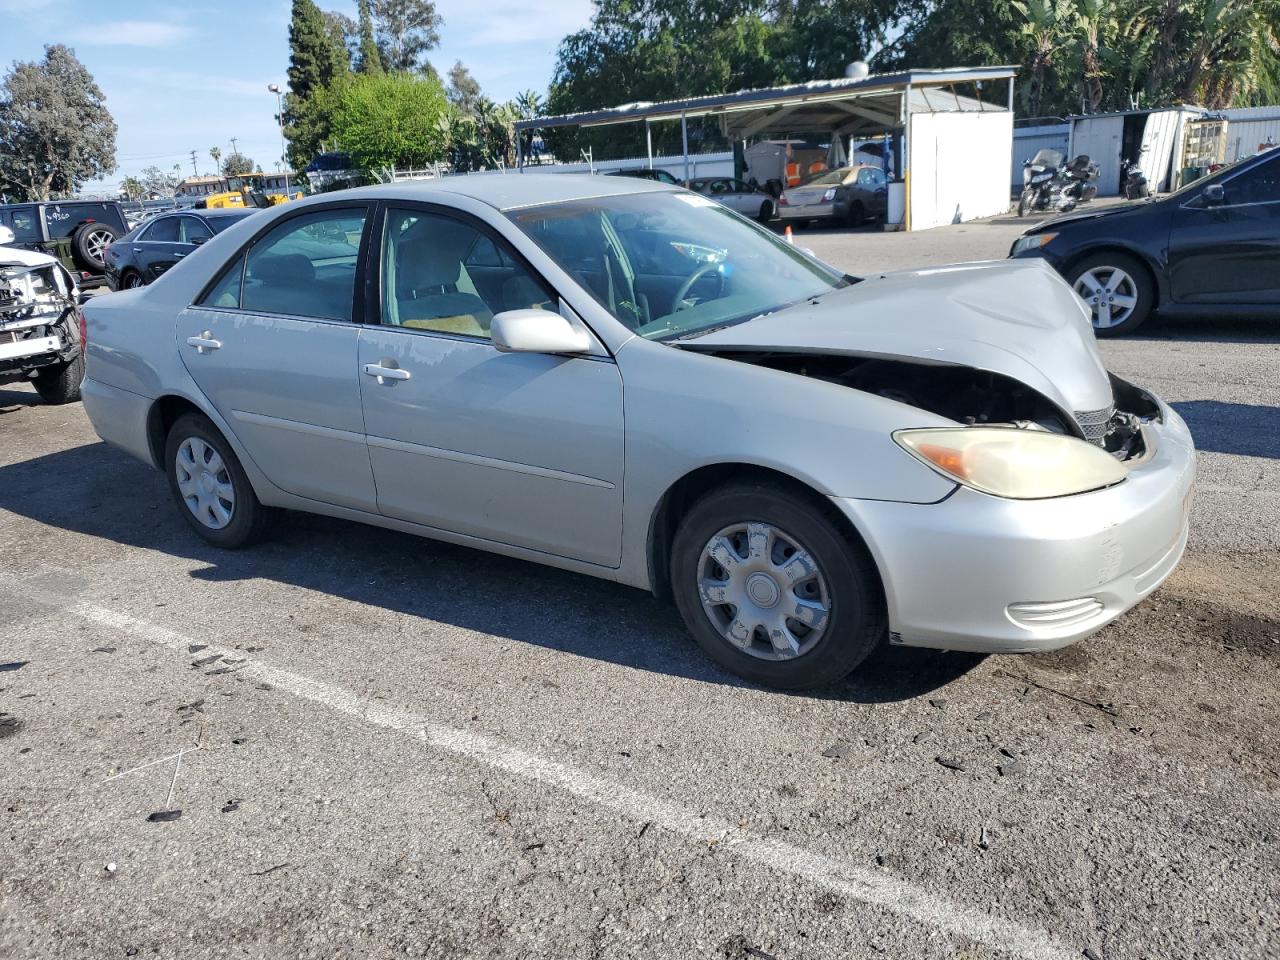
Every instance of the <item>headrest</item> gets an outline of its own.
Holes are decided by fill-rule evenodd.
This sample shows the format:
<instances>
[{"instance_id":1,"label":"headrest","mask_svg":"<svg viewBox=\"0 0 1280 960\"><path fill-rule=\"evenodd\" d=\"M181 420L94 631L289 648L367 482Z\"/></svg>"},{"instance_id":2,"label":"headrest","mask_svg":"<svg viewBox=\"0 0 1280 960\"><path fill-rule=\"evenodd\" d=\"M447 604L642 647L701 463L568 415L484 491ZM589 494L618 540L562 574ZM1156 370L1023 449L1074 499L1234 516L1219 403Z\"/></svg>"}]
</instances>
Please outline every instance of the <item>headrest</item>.
<instances>
[{"instance_id":1,"label":"headrest","mask_svg":"<svg viewBox=\"0 0 1280 960\"><path fill-rule=\"evenodd\" d=\"M293 285L302 285L312 283L316 277L312 261L302 254L264 255L252 261L249 273L254 279Z\"/></svg>"},{"instance_id":2,"label":"headrest","mask_svg":"<svg viewBox=\"0 0 1280 960\"><path fill-rule=\"evenodd\" d=\"M414 289L457 284L462 271L461 253L452 251L436 238L401 238L396 247L396 268L398 282Z\"/></svg>"}]
</instances>

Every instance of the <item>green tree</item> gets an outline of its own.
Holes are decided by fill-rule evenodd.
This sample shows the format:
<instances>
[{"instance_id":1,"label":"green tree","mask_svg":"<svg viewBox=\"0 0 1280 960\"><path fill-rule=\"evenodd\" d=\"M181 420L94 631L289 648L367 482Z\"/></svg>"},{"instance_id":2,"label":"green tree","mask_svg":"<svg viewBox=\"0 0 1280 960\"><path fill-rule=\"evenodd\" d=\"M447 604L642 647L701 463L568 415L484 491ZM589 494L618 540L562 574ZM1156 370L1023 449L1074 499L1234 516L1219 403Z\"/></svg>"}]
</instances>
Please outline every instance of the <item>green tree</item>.
<instances>
[{"instance_id":1,"label":"green tree","mask_svg":"<svg viewBox=\"0 0 1280 960\"><path fill-rule=\"evenodd\" d=\"M179 181L175 175L163 171L158 167L153 165L147 167L141 171L140 177L143 188L146 193L166 197L173 196Z\"/></svg>"},{"instance_id":2,"label":"green tree","mask_svg":"<svg viewBox=\"0 0 1280 960\"><path fill-rule=\"evenodd\" d=\"M358 0L358 49L354 68L361 73L383 73L382 55L375 38L371 0Z\"/></svg>"},{"instance_id":3,"label":"green tree","mask_svg":"<svg viewBox=\"0 0 1280 960\"><path fill-rule=\"evenodd\" d=\"M209 149L209 155L214 165L214 169L216 170L220 169L220 160L222 153L221 149L216 146Z\"/></svg>"},{"instance_id":4,"label":"green tree","mask_svg":"<svg viewBox=\"0 0 1280 960\"><path fill-rule=\"evenodd\" d=\"M259 168L251 158L240 152L236 151L228 155L223 162L221 172L223 176L233 176L256 172Z\"/></svg>"},{"instance_id":5,"label":"green tree","mask_svg":"<svg viewBox=\"0 0 1280 960\"><path fill-rule=\"evenodd\" d=\"M382 51L382 63L390 71L414 71L430 68L423 59L424 55L438 45L440 28L443 22L431 0L371 0L373 16L376 22L379 46Z\"/></svg>"},{"instance_id":6,"label":"green tree","mask_svg":"<svg viewBox=\"0 0 1280 960\"><path fill-rule=\"evenodd\" d=\"M478 103L482 96L481 86L460 60L455 62L454 66L449 70L447 94L450 103L463 114L474 115Z\"/></svg>"},{"instance_id":7,"label":"green tree","mask_svg":"<svg viewBox=\"0 0 1280 960\"><path fill-rule=\"evenodd\" d=\"M336 37L313 0L293 0L289 31L290 59L288 70L289 92L285 99L285 133L289 142L288 161L294 169L303 169L320 149L328 134L328 118L317 102L330 86L350 73L348 51Z\"/></svg>"},{"instance_id":8,"label":"green tree","mask_svg":"<svg viewBox=\"0 0 1280 960\"><path fill-rule=\"evenodd\" d=\"M437 79L402 73L359 74L337 82L321 100L329 119L333 148L349 153L356 167L369 174L388 168L421 167L444 159L448 145L448 104L443 87Z\"/></svg>"},{"instance_id":9,"label":"green tree","mask_svg":"<svg viewBox=\"0 0 1280 960\"><path fill-rule=\"evenodd\" d=\"M107 108L100 88L69 47L58 44L46 46L42 61L15 63L0 85L0 188L25 200L44 200L73 193L83 182L107 176L115 170L115 142L117 127Z\"/></svg>"},{"instance_id":10,"label":"green tree","mask_svg":"<svg viewBox=\"0 0 1280 960\"><path fill-rule=\"evenodd\" d=\"M119 187L120 191L128 201L134 201L142 199L145 194L145 187L137 177L129 176L122 180Z\"/></svg>"}]
</instances>

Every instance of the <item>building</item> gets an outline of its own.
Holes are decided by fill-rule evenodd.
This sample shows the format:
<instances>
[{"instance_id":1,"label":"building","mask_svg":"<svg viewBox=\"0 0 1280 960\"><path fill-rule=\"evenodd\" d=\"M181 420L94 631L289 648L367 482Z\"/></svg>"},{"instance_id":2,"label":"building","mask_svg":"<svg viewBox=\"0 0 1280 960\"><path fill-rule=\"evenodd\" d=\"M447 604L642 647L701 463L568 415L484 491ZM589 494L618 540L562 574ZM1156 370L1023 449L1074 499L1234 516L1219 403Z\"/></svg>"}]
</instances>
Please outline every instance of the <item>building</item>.
<instances>
[{"instance_id":1,"label":"building","mask_svg":"<svg viewBox=\"0 0 1280 960\"><path fill-rule=\"evenodd\" d=\"M206 175L188 177L180 182L175 192L177 197L198 198L225 191L227 187L227 181L223 177L216 175Z\"/></svg>"}]
</instances>

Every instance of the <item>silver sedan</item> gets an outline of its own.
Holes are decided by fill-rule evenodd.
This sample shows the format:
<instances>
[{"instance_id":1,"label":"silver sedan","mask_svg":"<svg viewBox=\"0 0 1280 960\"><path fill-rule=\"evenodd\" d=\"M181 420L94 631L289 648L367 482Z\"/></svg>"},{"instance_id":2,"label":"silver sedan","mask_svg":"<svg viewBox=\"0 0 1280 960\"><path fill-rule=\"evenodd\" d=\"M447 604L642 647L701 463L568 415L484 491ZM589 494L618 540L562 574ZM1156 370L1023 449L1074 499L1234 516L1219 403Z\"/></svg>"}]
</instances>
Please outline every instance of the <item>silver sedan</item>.
<instances>
[{"instance_id":1,"label":"silver sedan","mask_svg":"<svg viewBox=\"0 0 1280 960\"><path fill-rule=\"evenodd\" d=\"M1170 573L1185 547L1195 452L1183 420L1155 396L1105 372L1081 301L1041 262L982 263L857 279L832 269L697 193L624 178L525 175L458 178L332 193L272 209L223 231L148 287L95 298L87 307L85 406L100 437L166 472L179 512L197 534L221 548L244 547L263 536L280 508L327 514L549 564L672 596L696 641L721 665L753 681L794 689L831 683L852 671L881 643L1010 653L1054 649L1095 631L1147 595Z\"/></svg>"}]
</instances>

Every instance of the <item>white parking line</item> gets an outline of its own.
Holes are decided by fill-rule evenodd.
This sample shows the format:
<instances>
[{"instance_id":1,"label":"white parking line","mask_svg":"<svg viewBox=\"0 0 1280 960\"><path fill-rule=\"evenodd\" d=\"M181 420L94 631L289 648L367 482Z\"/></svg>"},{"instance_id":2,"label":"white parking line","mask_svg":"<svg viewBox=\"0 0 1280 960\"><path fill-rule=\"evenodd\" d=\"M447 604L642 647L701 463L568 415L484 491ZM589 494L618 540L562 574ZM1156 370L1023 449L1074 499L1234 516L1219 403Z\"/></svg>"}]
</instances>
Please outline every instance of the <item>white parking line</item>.
<instances>
[{"instance_id":1,"label":"white parking line","mask_svg":"<svg viewBox=\"0 0 1280 960\"><path fill-rule=\"evenodd\" d=\"M867 867L788 843L759 836L728 822L701 815L696 810L593 775L566 764L524 750L483 735L438 724L420 714L369 700L342 688L300 675L260 660L247 662L240 672L271 684L278 690L377 726L411 736L434 748L562 790L640 823L649 822L677 835L701 843L715 842L726 852L761 866L808 880L816 886L1027 960L1066 960L1081 955L1053 939L1048 933L954 904L904 880ZM135 638L151 642L187 656L192 639L168 628L82 600L68 603L61 597L31 584L10 582L0 590ZM201 655L243 658L245 652L209 644Z\"/></svg>"}]
</instances>

